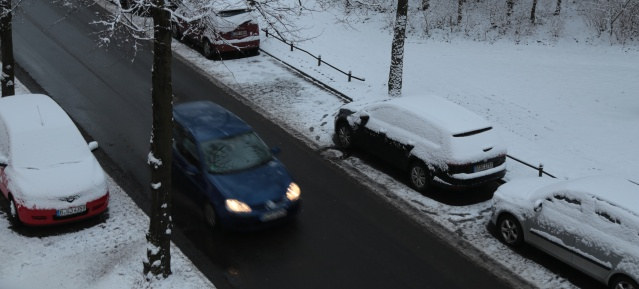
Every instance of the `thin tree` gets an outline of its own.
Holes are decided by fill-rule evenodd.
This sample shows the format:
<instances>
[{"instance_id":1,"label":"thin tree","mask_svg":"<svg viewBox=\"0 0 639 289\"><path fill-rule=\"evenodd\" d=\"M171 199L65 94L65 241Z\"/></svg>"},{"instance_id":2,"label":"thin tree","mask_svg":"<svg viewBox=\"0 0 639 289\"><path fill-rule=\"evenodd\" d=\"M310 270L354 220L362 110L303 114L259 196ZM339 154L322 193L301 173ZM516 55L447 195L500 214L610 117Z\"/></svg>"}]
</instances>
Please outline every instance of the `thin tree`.
<instances>
[{"instance_id":1,"label":"thin tree","mask_svg":"<svg viewBox=\"0 0 639 289\"><path fill-rule=\"evenodd\" d=\"M553 14L556 16L560 15L561 7L561 0L557 0L556 8Z\"/></svg>"},{"instance_id":2,"label":"thin tree","mask_svg":"<svg viewBox=\"0 0 639 289\"><path fill-rule=\"evenodd\" d=\"M464 0L458 0L457 19L457 25L460 25L463 17L462 12Z\"/></svg>"},{"instance_id":3,"label":"thin tree","mask_svg":"<svg viewBox=\"0 0 639 289\"><path fill-rule=\"evenodd\" d=\"M512 15L514 6L514 0L506 0L507 8L507 17L510 17Z\"/></svg>"},{"instance_id":4,"label":"thin tree","mask_svg":"<svg viewBox=\"0 0 639 289\"><path fill-rule=\"evenodd\" d=\"M388 84L388 92L391 97L399 97L401 94L403 75L404 45L406 35L408 0L398 0L395 24L394 27L394 36L392 41L391 56L391 61Z\"/></svg>"},{"instance_id":5,"label":"thin tree","mask_svg":"<svg viewBox=\"0 0 639 289\"><path fill-rule=\"evenodd\" d=\"M2 67L2 74L0 77L1 81L2 97L16 94L15 93L15 73L14 68L15 62L13 52L12 25L12 19L13 9L11 0L0 0L0 42L1 48L0 48Z\"/></svg>"},{"instance_id":6,"label":"thin tree","mask_svg":"<svg viewBox=\"0 0 639 289\"><path fill-rule=\"evenodd\" d=\"M171 262L170 247L172 223L171 216L172 201L171 186L171 164L172 160L171 151L173 122L172 113L172 88L171 71L172 52L171 45L172 39L170 18L171 14L164 0L153 0L150 10L153 21L153 51L152 92L153 122L151 136L150 152L147 159L151 170L151 213L149 229L146 237L148 242L147 257L143 267L145 275L151 274L156 276L161 275L165 278L171 274Z\"/></svg>"},{"instance_id":7,"label":"thin tree","mask_svg":"<svg viewBox=\"0 0 639 289\"><path fill-rule=\"evenodd\" d=\"M183 0L179 1L159 0L128 0L124 6L118 1L113 1L117 9L108 19L95 22L104 26L102 41L105 45L122 35L117 32L124 32L127 42L133 36L132 47L137 50L140 42L149 40L153 42L152 94L152 109L153 117L148 162L151 172L151 211L149 229L146 236L148 243L147 258L143 263L143 271L147 278L154 276L168 277L171 273L170 259L170 244L172 229L171 165L172 161L171 149L173 124L172 111L172 91L171 68L172 55L171 44L172 40L171 21L179 19L187 21L201 18L213 8L222 3L218 0ZM270 29L286 40L285 34L293 35L295 28L290 20L304 9L302 5L297 9L280 0L252 0L248 2L264 19ZM203 14L188 18L172 10L172 4L177 4L192 11L199 11ZM146 20L140 22L140 18L133 15L151 15L153 37L148 36L149 26ZM206 23L211 26L216 23Z\"/></svg>"},{"instance_id":8,"label":"thin tree","mask_svg":"<svg viewBox=\"0 0 639 289\"><path fill-rule=\"evenodd\" d=\"M419 8L423 11L427 11L430 7L430 0L422 0L421 3L421 7Z\"/></svg>"},{"instance_id":9,"label":"thin tree","mask_svg":"<svg viewBox=\"0 0 639 289\"><path fill-rule=\"evenodd\" d=\"M530 20L533 25L535 22L536 15L535 14L536 12L536 8L538 0L533 0L532 5L530 16Z\"/></svg>"}]
</instances>

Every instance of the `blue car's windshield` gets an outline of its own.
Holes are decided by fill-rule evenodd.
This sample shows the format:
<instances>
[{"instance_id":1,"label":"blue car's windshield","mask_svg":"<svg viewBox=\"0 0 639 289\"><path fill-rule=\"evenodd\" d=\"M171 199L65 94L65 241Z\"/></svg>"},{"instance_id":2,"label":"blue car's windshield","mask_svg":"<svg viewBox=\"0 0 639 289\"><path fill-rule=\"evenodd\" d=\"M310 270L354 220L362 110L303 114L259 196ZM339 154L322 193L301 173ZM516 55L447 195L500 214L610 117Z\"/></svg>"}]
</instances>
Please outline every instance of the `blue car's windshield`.
<instances>
[{"instance_id":1,"label":"blue car's windshield","mask_svg":"<svg viewBox=\"0 0 639 289\"><path fill-rule=\"evenodd\" d=\"M212 140L202 143L202 147L207 167L209 172L218 174L238 171L254 167L269 161L272 157L271 151L261 139L253 132L248 133L231 137L229 138Z\"/></svg>"}]
</instances>

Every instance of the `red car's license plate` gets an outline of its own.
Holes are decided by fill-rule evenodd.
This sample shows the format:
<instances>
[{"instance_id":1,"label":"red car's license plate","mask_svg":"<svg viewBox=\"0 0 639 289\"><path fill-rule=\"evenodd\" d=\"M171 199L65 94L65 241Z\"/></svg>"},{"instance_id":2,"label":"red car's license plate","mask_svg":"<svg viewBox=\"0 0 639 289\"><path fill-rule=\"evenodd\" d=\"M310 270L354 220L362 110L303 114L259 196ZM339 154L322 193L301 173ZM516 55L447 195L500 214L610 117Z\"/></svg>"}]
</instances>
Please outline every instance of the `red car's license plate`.
<instances>
[{"instance_id":1,"label":"red car's license plate","mask_svg":"<svg viewBox=\"0 0 639 289\"><path fill-rule=\"evenodd\" d=\"M248 35L247 31L245 30L240 30L236 31L233 31L232 34L233 37L244 37Z\"/></svg>"},{"instance_id":2,"label":"red car's license plate","mask_svg":"<svg viewBox=\"0 0 639 289\"><path fill-rule=\"evenodd\" d=\"M86 205L83 205L79 206L73 207L57 210L56 215L59 217L67 216L77 214L82 213L86 211Z\"/></svg>"}]
</instances>

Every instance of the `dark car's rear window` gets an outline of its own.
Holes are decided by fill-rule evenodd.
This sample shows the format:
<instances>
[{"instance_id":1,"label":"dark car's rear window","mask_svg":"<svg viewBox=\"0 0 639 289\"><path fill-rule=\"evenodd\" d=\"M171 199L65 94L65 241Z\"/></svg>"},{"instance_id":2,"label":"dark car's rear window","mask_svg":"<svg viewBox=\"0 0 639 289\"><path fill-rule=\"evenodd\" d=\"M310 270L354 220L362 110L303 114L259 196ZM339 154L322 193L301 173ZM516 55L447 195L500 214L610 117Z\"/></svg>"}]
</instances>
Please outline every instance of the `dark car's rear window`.
<instances>
[{"instance_id":1,"label":"dark car's rear window","mask_svg":"<svg viewBox=\"0 0 639 289\"><path fill-rule=\"evenodd\" d=\"M481 133L487 131L491 130L493 128L491 127L488 127L484 128L467 132L456 134L453 135L453 137L465 137Z\"/></svg>"},{"instance_id":2,"label":"dark car's rear window","mask_svg":"<svg viewBox=\"0 0 639 289\"><path fill-rule=\"evenodd\" d=\"M227 10L221 11L218 13L220 17L229 17L241 14L246 13L250 11L249 9L235 9L231 10Z\"/></svg>"}]
</instances>

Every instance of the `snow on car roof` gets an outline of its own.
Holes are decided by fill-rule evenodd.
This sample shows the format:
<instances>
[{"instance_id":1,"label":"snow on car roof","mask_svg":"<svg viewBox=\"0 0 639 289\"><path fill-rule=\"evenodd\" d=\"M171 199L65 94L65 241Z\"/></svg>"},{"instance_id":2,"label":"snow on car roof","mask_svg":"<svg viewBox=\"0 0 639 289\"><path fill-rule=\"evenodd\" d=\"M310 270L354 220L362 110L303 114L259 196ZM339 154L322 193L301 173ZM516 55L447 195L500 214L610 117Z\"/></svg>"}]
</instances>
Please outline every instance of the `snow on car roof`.
<instances>
[{"instance_id":1,"label":"snow on car roof","mask_svg":"<svg viewBox=\"0 0 639 289\"><path fill-rule=\"evenodd\" d=\"M0 98L0 118L10 136L9 147L13 165L21 167L42 167L64 162L78 161L87 157L90 153L87 145L74 123L62 108L48 96L40 94L25 94Z\"/></svg>"},{"instance_id":2,"label":"snow on car roof","mask_svg":"<svg viewBox=\"0 0 639 289\"><path fill-rule=\"evenodd\" d=\"M467 109L445 99L437 96L420 96L404 96L388 100L386 103L391 104L403 110L410 112L427 120L446 132L452 135L464 133L492 126L488 121Z\"/></svg>"},{"instance_id":3,"label":"snow on car roof","mask_svg":"<svg viewBox=\"0 0 639 289\"><path fill-rule=\"evenodd\" d=\"M617 206L624 208L633 212L639 215L639 185L622 178L613 176L592 176L559 183L553 187L553 191L572 191L583 192L609 202Z\"/></svg>"},{"instance_id":4,"label":"snow on car roof","mask_svg":"<svg viewBox=\"0 0 639 289\"><path fill-rule=\"evenodd\" d=\"M39 130L46 127L51 128L74 126L71 120L67 117L60 117L61 115L66 116L66 113L50 97L40 94L25 94L23 95L17 95L0 98L0 117L2 117L8 130L27 131Z\"/></svg>"},{"instance_id":5,"label":"snow on car roof","mask_svg":"<svg viewBox=\"0 0 639 289\"><path fill-rule=\"evenodd\" d=\"M213 4L190 0L185 2L176 9L177 14L181 14L187 22L199 19L205 17L207 23L218 32L224 33L232 31L242 24L246 22L254 21L253 17L249 12L251 8L247 6L245 1L229 0L215 1Z\"/></svg>"}]
</instances>

